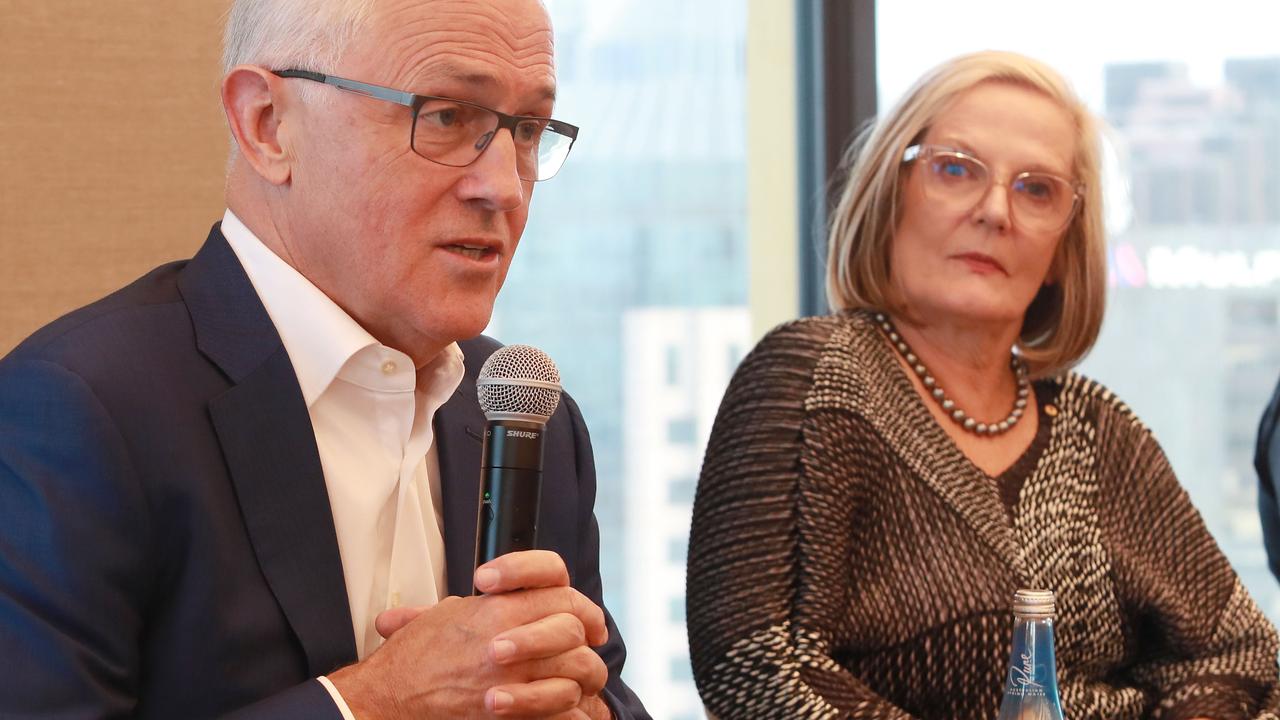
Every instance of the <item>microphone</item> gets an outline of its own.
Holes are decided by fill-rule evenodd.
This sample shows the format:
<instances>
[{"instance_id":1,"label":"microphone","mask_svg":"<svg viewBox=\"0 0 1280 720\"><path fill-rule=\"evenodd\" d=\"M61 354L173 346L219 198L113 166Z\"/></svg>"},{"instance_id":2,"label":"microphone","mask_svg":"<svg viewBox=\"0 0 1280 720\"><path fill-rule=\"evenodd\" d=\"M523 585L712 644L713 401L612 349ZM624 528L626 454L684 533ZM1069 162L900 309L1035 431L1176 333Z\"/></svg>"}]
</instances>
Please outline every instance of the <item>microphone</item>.
<instances>
[{"instance_id":1,"label":"microphone","mask_svg":"<svg viewBox=\"0 0 1280 720\"><path fill-rule=\"evenodd\" d=\"M502 554L535 548L542 475L544 435L547 421L558 406L562 389L558 370L546 353L529 345L510 345L497 349L483 364L477 382L478 399L487 420L483 441L475 562L476 568Z\"/></svg>"}]
</instances>

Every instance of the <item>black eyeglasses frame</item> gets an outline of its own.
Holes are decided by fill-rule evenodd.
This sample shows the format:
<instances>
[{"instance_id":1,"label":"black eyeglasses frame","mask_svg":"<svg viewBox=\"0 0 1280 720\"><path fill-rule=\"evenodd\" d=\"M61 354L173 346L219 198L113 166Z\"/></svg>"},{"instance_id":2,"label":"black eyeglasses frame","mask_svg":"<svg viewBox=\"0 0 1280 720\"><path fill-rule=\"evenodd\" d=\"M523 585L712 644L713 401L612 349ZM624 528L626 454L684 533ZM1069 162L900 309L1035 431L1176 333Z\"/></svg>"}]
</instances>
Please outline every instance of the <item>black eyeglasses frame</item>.
<instances>
[{"instance_id":1,"label":"black eyeglasses frame","mask_svg":"<svg viewBox=\"0 0 1280 720\"><path fill-rule=\"evenodd\" d=\"M270 70L275 75L282 78L298 78L332 86L345 91L409 107L413 113L410 137L410 149L421 157L435 163L450 167L465 167L475 162L489 145L499 130L506 128L514 136L519 122L531 120L546 123L545 128L569 138L570 142L556 171L544 178L522 178L535 182L549 179L558 173L577 138L579 127L549 117L522 115L512 115L472 102L441 96L421 95L384 86L352 80L318 72L296 69ZM430 101L444 101L464 105L493 114L499 119L498 125L478 147L476 157L461 166L422 155L416 148L416 133L419 113L423 105Z\"/></svg>"}]
</instances>

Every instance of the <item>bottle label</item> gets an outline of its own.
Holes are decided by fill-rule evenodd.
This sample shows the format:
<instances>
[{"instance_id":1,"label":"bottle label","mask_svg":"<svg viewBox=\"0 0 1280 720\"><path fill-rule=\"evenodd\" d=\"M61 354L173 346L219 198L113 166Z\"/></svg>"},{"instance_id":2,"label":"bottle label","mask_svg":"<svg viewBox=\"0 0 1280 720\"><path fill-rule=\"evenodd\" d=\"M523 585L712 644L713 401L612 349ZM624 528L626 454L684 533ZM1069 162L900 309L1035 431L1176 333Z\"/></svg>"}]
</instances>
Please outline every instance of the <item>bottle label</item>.
<instances>
[{"instance_id":1,"label":"bottle label","mask_svg":"<svg viewBox=\"0 0 1280 720\"><path fill-rule=\"evenodd\" d=\"M1056 663L1054 658L1052 625L1050 621L1034 622L1023 621L1016 624L1011 655L1005 685L1004 695L999 714L999 720L1062 720L1056 677Z\"/></svg>"},{"instance_id":2,"label":"bottle label","mask_svg":"<svg viewBox=\"0 0 1280 720\"><path fill-rule=\"evenodd\" d=\"M1038 681L1033 653L1023 652L1020 656L1020 664L1014 664L1010 666L1006 690L1006 695L1012 695L1018 697L1043 697L1045 693L1044 684Z\"/></svg>"}]
</instances>

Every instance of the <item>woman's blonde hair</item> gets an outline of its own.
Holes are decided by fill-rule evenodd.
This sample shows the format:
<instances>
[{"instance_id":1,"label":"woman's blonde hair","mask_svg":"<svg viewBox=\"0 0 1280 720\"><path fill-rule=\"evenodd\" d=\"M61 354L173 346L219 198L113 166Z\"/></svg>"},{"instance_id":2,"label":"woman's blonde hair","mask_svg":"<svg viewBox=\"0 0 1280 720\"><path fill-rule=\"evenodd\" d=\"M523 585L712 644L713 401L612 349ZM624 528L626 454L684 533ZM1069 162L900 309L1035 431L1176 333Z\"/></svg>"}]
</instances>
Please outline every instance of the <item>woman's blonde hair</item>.
<instances>
[{"instance_id":1,"label":"woman's blonde hair","mask_svg":"<svg viewBox=\"0 0 1280 720\"><path fill-rule=\"evenodd\" d=\"M907 147L920 141L941 112L960 94L984 82L1007 82L1038 91L1061 105L1070 114L1077 131L1073 176L1085 185L1082 202L1060 242L1050 270L1053 282L1041 288L1026 312L1017 347L1034 374L1043 377L1066 369L1083 359L1094 343L1101 328L1106 292L1106 265L1098 127L1095 119L1060 74L1043 63L1016 53L988 51L965 55L943 63L924 75L884 118L864 129L848 148L843 165L850 171L831 219L828 241L827 295L832 308L839 311L865 308L904 311L891 285L890 244L900 217L900 196L903 186L903 155Z\"/></svg>"}]
</instances>

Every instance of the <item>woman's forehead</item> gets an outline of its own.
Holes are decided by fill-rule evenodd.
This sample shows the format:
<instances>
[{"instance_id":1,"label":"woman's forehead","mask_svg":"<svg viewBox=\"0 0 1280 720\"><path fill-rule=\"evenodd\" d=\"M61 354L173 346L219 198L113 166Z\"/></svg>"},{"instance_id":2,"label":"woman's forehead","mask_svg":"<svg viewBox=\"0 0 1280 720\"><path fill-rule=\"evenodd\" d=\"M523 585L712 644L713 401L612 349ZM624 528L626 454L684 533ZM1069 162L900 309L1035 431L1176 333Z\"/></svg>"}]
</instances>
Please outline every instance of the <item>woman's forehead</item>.
<instances>
[{"instance_id":1,"label":"woman's forehead","mask_svg":"<svg viewBox=\"0 0 1280 720\"><path fill-rule=\"evenodd\" d=\"M1062 104L1039 91L1016 84L991 82L979 84L959 94L938 113L925 136L929 143L945 145L974 154L985 162L1009 164L1021 170L1038 169L1067 175L1073 168L1077 142L1076 125L1070 112Z\"/></svg>"}]
</instances>

